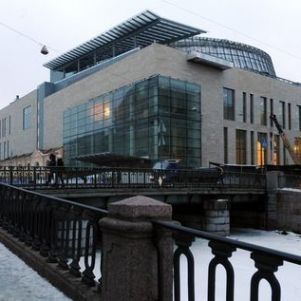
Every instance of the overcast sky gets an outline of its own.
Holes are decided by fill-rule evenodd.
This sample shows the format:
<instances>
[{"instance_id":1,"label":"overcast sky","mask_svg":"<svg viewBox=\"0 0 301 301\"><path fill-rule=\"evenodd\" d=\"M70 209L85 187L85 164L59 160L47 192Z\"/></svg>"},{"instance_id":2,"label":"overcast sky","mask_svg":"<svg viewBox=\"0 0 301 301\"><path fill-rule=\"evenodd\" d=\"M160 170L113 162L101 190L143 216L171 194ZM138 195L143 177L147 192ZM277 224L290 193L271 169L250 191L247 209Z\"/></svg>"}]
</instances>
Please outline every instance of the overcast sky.
<instances>
[{"instance_id":1,"label":"overcast sky","mask_svg":"<svg viewBox=\"0 0 301 301\"><path fill-rule=\"evenodd\" d=\"M227 39L242 42L266 50L271 56L278 76L295 81L301 82L301 41L300 36L301 0L254 0L250 1L238 0L131 0L124 1L117 0L0 0L0 35L1 39L0 72L0 108L6 106L18 95L23 96L34 89L41 83L49 80L49 70L42 66L46 62L137 14L147 9L151 10L161 16L170 19L208 31L204 36ZM46 56L40 54L41 45L8 29L4 24L17 30L39 42L48 46L50 53Z\"/></svg>"}]
</instances>

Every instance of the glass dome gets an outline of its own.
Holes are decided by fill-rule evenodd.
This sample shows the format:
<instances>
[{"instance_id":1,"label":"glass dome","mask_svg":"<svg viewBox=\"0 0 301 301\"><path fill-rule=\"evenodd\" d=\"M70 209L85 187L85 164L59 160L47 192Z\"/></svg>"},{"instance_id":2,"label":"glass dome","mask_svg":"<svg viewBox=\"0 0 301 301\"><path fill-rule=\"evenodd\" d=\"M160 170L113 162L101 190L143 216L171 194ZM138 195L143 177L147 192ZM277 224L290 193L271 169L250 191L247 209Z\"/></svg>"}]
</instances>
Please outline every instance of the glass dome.
<instances>
[{"instance_id":1,"label":"glass dome","mask_svg":"<svg viewBox=\"0 0 301 301\"><path fill-rule=\"evenodd\" d=\"M172 45L176 48L181 49L187 52L194 51L199 51L206 54L224 59L233 62L234 66L238 68L251 70L252 71L258 72L273 76L276 76L274 68L271 57L265 52L257 48L244 44L223 39L218 39L199 37L194 37L176 42Z\"/></svg>"}]
</instances>

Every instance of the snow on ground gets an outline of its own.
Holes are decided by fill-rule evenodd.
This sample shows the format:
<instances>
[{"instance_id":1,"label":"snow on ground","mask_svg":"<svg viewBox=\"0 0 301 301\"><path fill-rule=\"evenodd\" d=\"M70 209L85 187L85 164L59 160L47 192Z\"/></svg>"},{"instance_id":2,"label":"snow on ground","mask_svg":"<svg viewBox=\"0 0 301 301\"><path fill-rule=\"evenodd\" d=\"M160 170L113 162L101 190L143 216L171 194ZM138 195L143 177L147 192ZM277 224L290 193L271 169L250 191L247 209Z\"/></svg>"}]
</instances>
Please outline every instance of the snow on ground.
<instances>
[{"instance_id":1,"label":"snow on ground","mask_svg":"<svg viewBox=\"0 0 301 301\"><path fill-rule=\"evenodd\" d=\"M0 243L0 301L36 301L40 300L47 301L66 301L70 299L54 287L46 280L28 266L20 259L8 250L4 245Z\"/></svg>"},{"instance_id":2,"label":"snow on ground","mask_svg":"<svg viewBox=\"0 0 301 301\"><path fill-rule=\"evenodd\" d=\"M235 229L231 234L230 238L290 253L301 255L301 236L296 234L290 233L283 235L274 231L265 231L246 229ZM235 300L240 301L249 300L250 296L250 280L253 274L256 270L254 266L254 262L250 257L250 252L239 250L234 252L230 260L233 266L235 274ZM213 256L206 240L198 239L193 244L191 248L195 259L195 282L196 300L207 300L207 287L208 265ZM282 291L281 300L286 301L301 301L301 288L300 284L301 274L301 266L284 262L284 266L280 266L276 276L281 286ZM223 266L218 266L216 277L216 301L224 301L226 289L225 286L225 272ZM181 300L187 300L186 269L187 267L185 258L182 255L181 262ZM260 301L271 300L271 294L269 284L263 279L260 284Z\"/></svg>"}]
</instances>

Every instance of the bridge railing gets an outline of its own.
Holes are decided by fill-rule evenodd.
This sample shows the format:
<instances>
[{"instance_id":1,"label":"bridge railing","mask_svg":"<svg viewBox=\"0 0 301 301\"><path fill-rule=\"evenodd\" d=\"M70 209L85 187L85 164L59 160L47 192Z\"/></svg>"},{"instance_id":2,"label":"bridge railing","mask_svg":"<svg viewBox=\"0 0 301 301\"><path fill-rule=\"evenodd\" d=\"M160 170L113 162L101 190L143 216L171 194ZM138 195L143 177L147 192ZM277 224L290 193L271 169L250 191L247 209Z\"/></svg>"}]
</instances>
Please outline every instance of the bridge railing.
<instances>
[{"instance_id":1,"label":"bridge railing","mask_svg":"<svg viewBox=\"0 0 301 301\"><path fill-rule=\"evenodd\" d=\"M187 300L192 301L197 300L195 294L195 287L201 285L199 281L203 281L206 275L202 274L202 280L196 278L196 270L201 268L195 266L195 259L192 250L192 245L196 238L200 238L208 241L208 245L211 249L213 256L208 266L208 272L207 277L208 281L207 296L208 301L220 300L220 297L216 297L217 289L216 285L217 271L218 266L223 266L226 273L226 288L225 295L221 300L234 301L235 274L236 270L230 259L233 253L239 250L243 250L250 253L250 257L253 261L256 269L252 275L248 287L251 289L249 298L244 290L244 300L259 301L259 288L262 280L266 280L270 284L272 301L281 301L281 285L276 274L278 268L284 264L291 263L301 266L301 256L291 254L227 238L222 237L205 232L189 228L167 221L153 221L158 233L168 230L172 232L175 244L173 259L174 281L174 301ZM181 265L181 260L182 255L186 259L187 264ZM183 286L185 286L185 295L183 292ZM245 289L240 287L235 289ZM185 267L185 272L182 268Z\"/></svg>"},{"instance_id":2,"label":"bridge railing","mask_svg":"<svg viewBox=\"0 0 301 301\"><path fill-rule=\"evenodd\" d=\"M71 274L77 277L82 277L82 281L89 286L93 286L97 284L95 277L100 275L100 250L99 239L100 235L99 230L98 223L101 218L107 214L107 211L51 196L46 195L5 184L0 184L0 226L16 237L22 242L36 250L50 262L57 262L62 269L69 270Z\"/></svg>"},{"instance_id":3,"label":"bridge railing","mask_svg":"<svg viewBox=\"0 0 301 301\"><path fill-rule=\"evenodd\" d=\"M75 277L81 278L88 286L94 286L98 283L96 276L100 275L103 268L101 291L104 295L118 291L119 298L106 298L102 300L118 300L135 301L155 299L155 295L160 296L155 300L172 301L188 300L195 301L195 277L195 259L192 250L193 241L197 238L206 239L212 251L213 257L208 266L208 301L216 301L216 290L217 268L220 264L226 270L226 291L224 300L230 301L234 300L235 269L230 259L233 253L239 250L247 251L254 262L256 270L250 279L250 297L244 298L253 301L258 301L261 280L266 280L271 286L271 301L281 301L281 284L277 278L276 272L281 265L289 263L301 266L301 256L294 255L211 234L190 228L184 227L171 221L171 206L143 197L136 197L111 204L109 212L93 207L80 204L5 184L0 184L0 226L5 229L21 241L35 249L50 262L57 262L59 266ZM183 282L188 282L188 294L181 299L181 291ZM187 259L187 271L183 271L180 262L182 255ZM174 282L174 294L165 291L172 288L169 281L173 276ZM131 294L139 290L140 294L134 299ZM149 278L150 273L156 280ZM102 230L101 235L98 228Z\"/></svg>"},{"instance_id":4,"label":"bridge railing","mask_svg":"<svg viewBox=\"0 0 301 301\"><path fill-rule=\"evenodd\" d=\"M79 188L152 188L160 189L161 188L198 188L202 187L213 188L220 187L264 189L266 184L266 178L264 174L260 174L237 172L222 172L218 169L192 169L164 170L142 169L114 168L103 168L55 167L11 167L0 167L0 182L23 187L29 187L34 189L39 188Z\"/></svg>"},{"instance_id":5,"label":"bridge railing","mask_svg":"<svg viewBox=\"0 0 301 301\"><path fill-rule=\"evenodd\" d=\"M278 187L281 188L292 188L301 189L301 175L299 174L279 174L278 177Z\"/></svg>"}]
</instances>

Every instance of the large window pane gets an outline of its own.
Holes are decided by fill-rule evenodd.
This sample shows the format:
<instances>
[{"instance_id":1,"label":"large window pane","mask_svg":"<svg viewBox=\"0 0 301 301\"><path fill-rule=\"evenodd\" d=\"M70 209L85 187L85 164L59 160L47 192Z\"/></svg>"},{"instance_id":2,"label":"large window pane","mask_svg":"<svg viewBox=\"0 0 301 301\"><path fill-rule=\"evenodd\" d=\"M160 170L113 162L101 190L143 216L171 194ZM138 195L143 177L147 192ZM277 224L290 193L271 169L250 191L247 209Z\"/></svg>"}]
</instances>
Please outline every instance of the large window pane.
<instances>
[{"instance_id":1,"label":"large window pane","mask_svg":"<svg viewBox=\"0 0 301 301\"><path fill-rule=\"evenodd\" d=\"M234 90L232 89L224 88L223 90L224 108L224 119L229 120L235 120L235 107Z\"/></svg>"}]
</instances>

